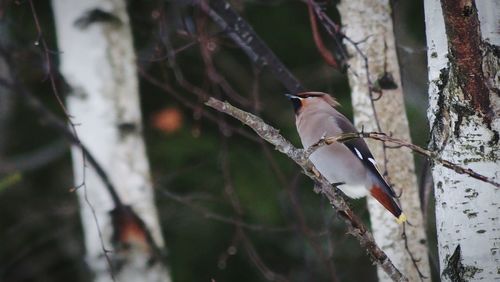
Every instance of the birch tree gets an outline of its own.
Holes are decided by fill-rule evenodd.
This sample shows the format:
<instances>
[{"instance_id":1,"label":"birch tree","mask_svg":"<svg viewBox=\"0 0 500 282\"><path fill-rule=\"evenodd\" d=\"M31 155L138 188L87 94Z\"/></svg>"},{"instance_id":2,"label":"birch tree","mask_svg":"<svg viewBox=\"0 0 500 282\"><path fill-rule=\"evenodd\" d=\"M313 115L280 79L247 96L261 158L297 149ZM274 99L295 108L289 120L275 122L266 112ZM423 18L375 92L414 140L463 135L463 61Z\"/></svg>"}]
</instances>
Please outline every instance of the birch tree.
<instances>
[{"instance_id":1,"label":"birch tree","mask_svg":"<svg viewBox=\"0 0 500 282\"><path fill-rule=\"evenodd\" d=\"M366 57L369 68L366 68L365 59L351 44L347 44L348 50L352 56L349 60L349 78L354 115L355 126L360 130L369 131L381 131L409 141L410 137L404 102L392 23L391 10L388 0L343 0L338 6L346 36L355 41L363 41L357 45ZM386 212L384 208L373 198L368 198L368 206L373 233L376 241L392 260L398 269L412 281L430 278L425 229L421 211L413 157L410 151L395 149L386 149L384 154L383 143L367 139L368 146L377 160L382 171L386 170L388 174L387 178L392 185L397 194L401 194L400 203L411 225L406 224L405 229L407 248L402 237L403 225L398 225L391 214ZM375 82L382 77L389 79L391 85L379 84L381 94L372 92ZM387 282L391 279L378 267L379 280ZM374 101L380 95L379 99Z\"/></svg>"},{"instance_id":2,"label":"birch tree","mask_svg":"<svg viewBox=\"0 0 500 282\"><path fill-rule=\"evenodd\" d=\"M431 139L429 147L437 152L440 157L474 170L498 182L500 178L500 157L499 134L500 129L499 66L500 62L498 52L499 44L498 23L500 8L498 1L477 1L477 7L475 1L424 0L428 51L429 75L429 100L428 118L431 128ZM440 274L442 281L491 281L500 278L499 268L500 262L499 209L500 191L492 185L451 171L436 163L432 169L435 186L436 210L436 221L440 267Z\"/></svg>"},{"instance_id":3,"label":"birch tree","mask_svg":"<svg viewBox=\"0 0 500 282\"><path fill-rule=\"evenodd\" d=\"M119 198L123 207L130 207L146 226L155 244L161 248L163 243L158 220L144 144L141 134L141 115L139 106L138 85L129 19L126 12L126 3L122 0L92 0L78 1L52 0L61 63L60 68L72 91L67 99L67 108L72 120L77 125L77 132L80 139L101 165L118 191L115 196L108 194L102 181L91 167L83 167L85 161L79 148L72 148L72 154L76 187L85 184L76 190L79 197L88 263L95 274L95 281L109 281L113 279L120 281L170 281L169 274L161 262L152 260L150 246L144 245L144 240L134 227L119 236L127 237L129 248L118 248L112 244L111 237L117 235L116 225L121 223L112 220L111 211L116 212L116 202Z\"/></svg>"}]
</instances>

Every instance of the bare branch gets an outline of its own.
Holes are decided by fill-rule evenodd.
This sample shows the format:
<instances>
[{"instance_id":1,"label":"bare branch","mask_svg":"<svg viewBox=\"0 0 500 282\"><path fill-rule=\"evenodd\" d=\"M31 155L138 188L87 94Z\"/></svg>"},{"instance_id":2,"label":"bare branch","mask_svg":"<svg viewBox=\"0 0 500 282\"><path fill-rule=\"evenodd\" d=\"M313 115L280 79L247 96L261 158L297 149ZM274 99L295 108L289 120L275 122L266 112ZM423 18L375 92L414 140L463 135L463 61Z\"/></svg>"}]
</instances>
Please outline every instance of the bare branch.
<instances>
[{"instance_id":1,"label":"bare branch","mask_svg":"<svg viewBox=\"0 0 500 282\"><path fill-rule=\"evenodd\" d=\"M334 142L344 142L352 139L359 138L368 138L378 140L384 142L388 142L402 146L410 149L415 152L425 156L434 161L439 163L445 167L453 170L457 173L462 174L466 174L474 178L482 181L491 184L497 188L500 188L500 184L489 178L476 172L471 169L463 167L446 160L440 158L437 153L423 148L403 140L395 138L389 136L384 133L378 132L359 132L357 133L348 133L335 137L326 137L324 143L326 144L330 144Z\"/></svg>"},{"instance_id":2,"label":"bare branch","mask_svg":"<svg viewBox=\"0 0 500 282\"><path fill-rule=\"evenodd\" d=\"M47 75L50 81L51 87L52 87L52 91L58 103L65 115L70 124L74 129L74 125L71 121L71 117L68 112L60 96L55 80L53 66L51 61L50 56L51 51L49 49L43 34L43 31L39 22L38 15L32 0L28 0L32 15L38 35L38 40L33 43L37 46L41 44L43 55L47 70Z\"/></svg>"},{"instance_id":3,"label":"bare branch","mask_svg":"<svg viewBox=\"0 0 500 282\"><path fill-rule=\"evenodd\" d=\"M345 133L338 136L323 137L304 151L304 154L307 158L319 148L326 145L329 145L335 142L341 142L341 143L358 138L368 138L384 142L394 143L400 147L405 147L434 161L439 163L445 167L451 169L460 174L467 174L469 176L488 183L500 189L500 184L489 178L476 172L471 169L463 167L438 157L437 153L400 139L389 136L387 134L380 132L353 132L351 133Z\"/></svg>"},{"instance_id":4,"label":"bare branch","mask_svg":"<svg viewBox=\"0 0 500 282\"><path fill-rule=\"evenodd\" d=\"M268 142L274 145L277 150L285 154L300 166L301 166L305 174L317 183L319 192L328 198L329 202L334 208L339 216L347 224L350 234L357 238L361 246L365 248L373 261L381 266L382 269L395 281L408 281L406 277L395 267L391 261L375 242L372 235L356 215L352 211L344 200L331 185L322 175L313 173L313 164L305 157L304 150L295 148L290 142L280 135L278 130L267 124L260 118L256 116L232 106L228 103L211 98L206 103L208 106L232 116L251 128L261 137Z\"/></svg>"},{"instance_id":5,"label":"bare branch","mask_svg":"<svg viewBox=\"0 0 500 282\"><path fill-rule=\"evenodd\" d=\"M326 145L329 145L335 142L341 142L341 143L358 138L368 138L384 142L394 143L400 147L405 147L434 161L439 163L445 167L451 169L460 174L467 174L469 176L488 183L500 189L500 184L489 178L476 172L471 169L463 167L438 157L437 153L400 139L389 136L387 134L380 132L354 132L350 133L345 133L338 136L324 137L319 140L304 151L304 154L307 158L319 148Z\"/></svg>"},{"instance_id":6,"label":"bare branch","mask_svg":"<svg viewBox=\"0 0 500 282\"><path fill-rule=\"evenodd\" d=\"M208 7L205 5L199 5L212 19L221 29L227 32L229 36L233 39L248 56L255 65L261 68L267 66L273 74L290 92L294 93L303 92L304 88L300 82L284 65L273 52L260 38L249 24L233 9L229 3L223 0L211 0ZM200 1L194 1L195 4Z\"/></svg>"}]
</instances>

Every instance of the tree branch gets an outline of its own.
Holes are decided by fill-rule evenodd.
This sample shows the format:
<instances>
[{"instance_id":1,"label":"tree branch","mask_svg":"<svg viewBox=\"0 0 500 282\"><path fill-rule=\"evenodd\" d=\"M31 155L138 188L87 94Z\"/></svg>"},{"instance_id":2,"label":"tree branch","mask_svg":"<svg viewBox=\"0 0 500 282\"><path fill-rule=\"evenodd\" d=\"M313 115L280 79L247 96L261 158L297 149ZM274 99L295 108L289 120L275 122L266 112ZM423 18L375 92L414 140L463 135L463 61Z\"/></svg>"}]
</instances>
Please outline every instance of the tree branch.
<instances>
[{"instance_id":1,"label":"tree branch","mask_svg":"<svg viewBox=\"0 0 500 282\"><path fill-rule=\"evenodd\" d=\"M272 51L260 38L249 24L231 7L229 3L224 0L210 0L207 6L203 1L195 1L203 11L209 15L215 23L233 39L248 56L253 63L260 68L267 66L274 75L287 89L290 93L299 93L305 90L301 83L285 66Z\"/></svg>"},{"instance_id":2,"label":"tree branch","mask_svg":"<svg viewBox=\"0 0 500 282\"><path fill-rule=\"evenodd\" d=\"M384 142L389 142L404 147L408 148L415 152L425 156L434 161L439 163L445 167L451 169L460 174L466 174L474 178L490 184L500 189L500 184L489 178L476 172L471 169L463 167L438 157L436 152L431 151L418 146L403 140L391 137L382 132L355 132L353 133L347 133L333 137L326 137L319 140L318 142L307 149L308 156L318 148L322 146L331 144L335 142L346 142L346 141L358 138L368 138Z\"/></svg>"},{"instance_id":3,"label":"tree branch","mask_svg":"<svg viewBox=\"0 0 500 282\"><path fill-rule=\"evenodd\" d=\"M226 102L222 102L211 97L205 104L219 111L227 114L239 120L254 130L261 138L274 145L277 150L285 154L301 167L306 175L316 182L317 186L316 192L323 194L334 208L339 216L347 224L350 234L354 236L367 251L373 261L381 266L384 271L395 281L408 281L406 277L395 267L391 261L375 242L372 235L356 215L352 211L344 200L326 179L315 170L313 172L313 166L304 153L304 150L296 148L280 134L278 130L264 122L261 118L239 109Z\"/></svg>"}]
</instances>

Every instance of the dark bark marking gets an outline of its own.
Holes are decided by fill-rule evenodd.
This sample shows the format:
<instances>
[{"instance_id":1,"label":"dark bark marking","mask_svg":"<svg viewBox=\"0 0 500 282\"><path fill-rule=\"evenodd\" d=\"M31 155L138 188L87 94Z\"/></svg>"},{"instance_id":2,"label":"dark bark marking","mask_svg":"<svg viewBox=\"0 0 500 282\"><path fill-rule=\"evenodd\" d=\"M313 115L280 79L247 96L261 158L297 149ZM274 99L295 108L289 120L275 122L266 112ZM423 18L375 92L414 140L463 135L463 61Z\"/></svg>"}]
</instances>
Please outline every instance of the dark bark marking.
<instances>
[{"instance_id":1,"label":"dark bark marking","mask_svg":"<svg viewBox=\"0 0 500 282\"><path fill-rule=\"evenodd\" d=\"M122 138L130 134L139 132L138 131L138 126L133 122L123 122L117 125L120 135Z\"/></svg>"},{"instance_id":2,"label":"dark bark marking","mask_svg":"<svg viewBox=\"0 0 500 282\"><path fill-rule=\"evenodd\" d=\"M448 104L445 98L444 90L448 84L449 76L449 67L440 70L439 80L435 83L438 89L438 93L437 110L435 113L435 118L430 130L432 139L429 143L429 148L433 150L443 146L445 142L443 141L447 138L441 138L441 140L436 140L435 136L441 136L437 133L441 132L443 135L447 135L445 128L448 122L449 118L449 111ZM440 141L440 146L437 145L438 141Z\"/></svg>"},{"instance_id":3,"label":"dark bark marking","mask_svg":"<svg viewBox=\"0 0 500 282\"><path fill-rule=\"evenodd\" d=\"M477 9L473 0L441 0L447 36L449 44L450 60L456 76L458 84L463 92L466 100L470 101L471 107L481 115L488 126L491 122L493 113L491 107L489 96L489 90L485 76L482 69L483 56L482 51L483 44L481 37Z\"/></svg>"},{"instance_id":4,"label":"dark bark marking","mask_svg":"<svg viewBox=\"0 0 500 282\"><path fill-rule=\"evenodd\" d=\"M461 249L460 245L457 245L454 252L451 257L448 258L446 268L443 270L442 275L444 277L448 277L451 281L458 282L465 282L465 281L462 276L463 276L463 266L461 262L462 258L461 257Z\"/></svg>"},{"instance_id":5,"label":"dark bark marking","mask_svg":"<svg viewBox=\"0 0 500 282\"><path fill-rule=\"evenodd\" d=\"M478 273L484 272L483 270L475 266L469 265L463 265L462 260L461 248L458 244L452 255L448 259L447 257L446 267L442 272L441 276L449 279L454 282L464 282L468 281L472 278Z\"/></svg>"},{"instance_id":6,"label":"dark bark marking","mask_svg":"<svg viewBox=\"0 0 500 282\"><path fill-rule=\"evenodd\" d=\"M488 42L483 42L487 49L487 51L492 53L496 58L500 58L500 46L495 45L491 44Z\"/></svg>"},{"instance_id":7,"label":"dark bark marking","mask_svg":"<svg viewBox=\"0 0 500 282\"><path fill-rule=\"evenodd\" d=\"M493 131L493 135L492 139L488 142L488 145L493 147L494 146L498 144L499 142L500 136L498 135L500 135L498 131L494 130Z\"/></svg>"},{"instance_id":8,"label":"dark bark marking","mask_svg":"<svg viewBox=\"0 0 500 282\"><path fill-rule=\"evenodd\" d=\"M463 121L464 117L473 115L476 113L469 107L457 104L453 104L452 107L455 112L457 115L457 120L454 125L454 129L453 131L454 135L456 138L460 137L460 127Z\"/></svg>"},{"instance_id":9,"label":"dark bark marking","mask_svg":"<svg viewBox=\"0 0 500 282\"><path fill-rule=\"evenodd\" d=\"M90 10L85 13L79 18L74 22L74 25L80 29L84 29L88 28L91 24L96 23L108 23L116 25L121 25L122 21L116 16L109 12L96 8L91 10Z\"/></svg>"},{"instance_id":10,"label":"dark bark marking","mask_svg":"<svg viewBox=\"0 0 500 282\"><path fill-rule=\"evenodd\" d=\"M468 17L473 15L474 11L472 6L471 3L468 3L464 5L462 14L463 14L464 17Z\"/></svg>"},{"instance_id":11,"label":"dark bark marking","mask_svg":"<svg viewBox=\"0 0 500 282\"><path fill-rule=\"evenodd\" d=\"M457 117L457 121L455 122L454 129L454 136L457 138L459 138L460 134L460 127L463 120L463 116L462 114L458 114Z\"/></svg>"}]
</instances>

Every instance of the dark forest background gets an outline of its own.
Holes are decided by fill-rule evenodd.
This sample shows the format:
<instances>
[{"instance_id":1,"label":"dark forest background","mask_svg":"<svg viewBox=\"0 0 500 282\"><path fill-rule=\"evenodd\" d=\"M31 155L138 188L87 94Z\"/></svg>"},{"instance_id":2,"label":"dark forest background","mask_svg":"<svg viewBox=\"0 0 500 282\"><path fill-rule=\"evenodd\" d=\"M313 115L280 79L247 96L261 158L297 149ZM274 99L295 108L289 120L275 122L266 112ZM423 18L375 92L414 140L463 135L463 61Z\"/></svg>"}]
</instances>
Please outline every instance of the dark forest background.
<instances>
[{"instance_id":1,"label":"dark forest background","mask_svg":"<svg viewBox=\"0 0 500 282\"><path fill-rule=\"evenodd\" d=\"M172 45L177 50L176 61L186 80L213 96L232 101L244 109L258 114L298 146L300 142L296 133L292 107L283 95L286 91L266 69L256 69L239 48L207 19L206 29L215 67L237 94L230 96L209 80L206 67L195 39L197 32L196 22L202 13L190 6L176 5L168 1L128 1L140 76L140 93L143 116L143 131L155 186L158 210L168 250L168 262L174 281L266 281L265 268L290 277L295 281L330 281L331 277L323 262L330 259L334 261L334 274L340 281L376 281L376 270L359 244L345 233L345 227L335 216L328 202L312 191L312 184L292 162L256 138L250 130L204 106L202 97L179 84L166 58L160 31L161 25L168 29ZM0 92L0 281L90 281L91 275L86 265L77 198L72 191L72 170L69 146L60 133L45 127L42 120L24 105L21 97L2 88ZM300 1L253 1L233 0L232 4L307 89L331 93L340 101L342 113L351 117L349 90L346 74L324 63L313 42L306 5ZM18 66L15 78L25 85L55 113L62 115L47 77L47 63L39 43L42 35L51 50L50 58L56 67L58 60L56 38L50 0L33 0L43 33L37 31L28 1L4 1L0 2L0 41L8 44ZM413 143L426 147L428 132L426 117L426 71L423 5L421 1L392 1L396 37ZM223 219L235 218L238 213L230 203L235 196L240 204L241 220L252 226L240 230ZM356 212L367 221L368 215L364 200L350 201ZM334 2L325 1L325 10L340 25ZM426 169L422 159L416 158L420 180ZM58 87L63 94L67 89L54 67ZM172 88L178 95L150 82L152 78ZM430 209L427 225L432 226L433 213ZM322 259L317 250L318 246L328 256ZM205 118L204 111L215 117L215 121ZM436 240L431 229L429 239ZM2 76L10 71L0 69ZM239 134L236 129L242 129L246 134Z\"/></svg>"}]
</instances>

